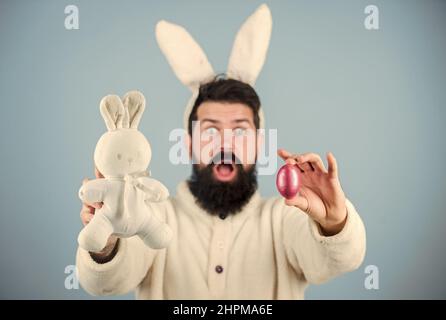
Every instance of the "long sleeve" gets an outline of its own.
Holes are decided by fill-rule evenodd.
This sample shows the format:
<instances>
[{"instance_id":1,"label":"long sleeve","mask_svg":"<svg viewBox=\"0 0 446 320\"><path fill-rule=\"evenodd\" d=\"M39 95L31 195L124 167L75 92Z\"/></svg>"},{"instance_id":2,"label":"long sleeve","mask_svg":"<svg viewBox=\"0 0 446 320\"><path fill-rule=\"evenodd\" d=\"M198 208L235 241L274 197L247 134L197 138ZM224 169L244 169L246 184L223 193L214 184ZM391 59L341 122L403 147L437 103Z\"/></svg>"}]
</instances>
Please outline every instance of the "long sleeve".
<instances>
[{"instance_id":1,"label":"long sleeve","mask_svg":"<svg viewBox=\"0 0 446 320\"><path fill-rule=\"evenodd\" d=\"M130 238L120 239L115 257L109 262L102 264L96 263L91 257L89 252L79 247L77 253L76 262L77 266L78 278L83 288L92 295L118 295L125 294L135 289L139 285L146 275L153 261L157 251L146 247L139 237L135 236Z\"/></svg>"},{"instance_id":2,"label":"long sleeve","mask_svg":"<svg viewBox=\"0 0 446 320\"><path fill-rule=\"evenodd\" d=\"M285 206L283 209L283 239L288 260L294 269L298 272L302 272L307 281L315 284L319 284L329 280L343 273L352 271L358 268L364 259L366 247L366 236L364 224L350 200L346 200L347 212L347 218L345 226L338 234L328 237L321 235L319 225L300 210L294 207Z\"/></svg>"}]
</instances>

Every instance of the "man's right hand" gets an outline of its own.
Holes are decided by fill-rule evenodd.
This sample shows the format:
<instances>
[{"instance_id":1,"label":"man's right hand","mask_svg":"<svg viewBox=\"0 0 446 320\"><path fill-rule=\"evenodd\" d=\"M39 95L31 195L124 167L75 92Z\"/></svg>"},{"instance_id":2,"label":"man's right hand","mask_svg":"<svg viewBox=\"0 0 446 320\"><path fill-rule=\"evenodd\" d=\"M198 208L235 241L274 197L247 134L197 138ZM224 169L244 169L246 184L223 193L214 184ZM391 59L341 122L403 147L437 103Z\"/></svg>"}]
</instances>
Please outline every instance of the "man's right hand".
<instances>
[{"instance_id":1,"label":"man's right hand","mask_svg":"<svg viewBox=\"0 0 446 320\"><path fill-rule=\"evenodd\" d=\"M102 251L93 253L94 252L89 252L94 260L99 263L104 263L110 261L114 256L116 252L115 248L119 239L115 235L111 235L108 240L106 245ZM83 202L83 204L80 215L83 225L86 226L91 220L94 216L96 209L100 209L104 203L87 203ZM95 175L97 179L105 178L95 167ZM89 179L84 179L83 184L87 183Z\"/></svg>"}]
</instances>

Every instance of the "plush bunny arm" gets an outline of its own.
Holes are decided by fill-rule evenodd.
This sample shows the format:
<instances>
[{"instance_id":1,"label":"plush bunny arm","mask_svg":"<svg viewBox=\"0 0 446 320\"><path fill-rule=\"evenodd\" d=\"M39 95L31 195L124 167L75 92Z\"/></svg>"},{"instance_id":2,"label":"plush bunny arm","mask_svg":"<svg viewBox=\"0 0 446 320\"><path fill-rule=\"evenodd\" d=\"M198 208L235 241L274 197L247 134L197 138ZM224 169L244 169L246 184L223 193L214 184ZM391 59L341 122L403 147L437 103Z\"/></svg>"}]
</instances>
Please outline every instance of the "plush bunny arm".
<instances>
[{"instance_id":1,"label":"plush bunny arm","mask_svg":"<svg viewBox=\"0 0 446 320\"><path fill-rule=\"evenodd\" d=\"M142 185L142 187L146 194L146 196L145 200L152 202L160 202L166 200L169 196L169 192L167 188L160 182L154 179L147 177L140 177L142 178L138 178L138 182Z\"/></svg>"},{"instance_id":2,"label":"plush bunny arm","mask_svg":"<svg viewBox=\"0 0 446 320\"><path fill-rule=\"evenodd\" d=\"M86 183L80 188L79 193L79 198L85 203L89 203L102 202L107 191L107 181L104 179L94 179L96 180L91 180Z\"/></svg>"}]
</instances>

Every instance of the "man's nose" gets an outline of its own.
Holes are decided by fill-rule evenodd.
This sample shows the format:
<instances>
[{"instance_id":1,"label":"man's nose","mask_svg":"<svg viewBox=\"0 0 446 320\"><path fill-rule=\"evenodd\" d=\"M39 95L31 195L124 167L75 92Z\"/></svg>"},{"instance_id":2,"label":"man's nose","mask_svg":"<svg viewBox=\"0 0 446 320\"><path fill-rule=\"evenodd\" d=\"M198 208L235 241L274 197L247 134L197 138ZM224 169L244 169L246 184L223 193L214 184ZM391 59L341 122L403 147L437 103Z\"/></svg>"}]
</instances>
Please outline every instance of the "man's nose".
<instances>
[{"instance_id":1,"label":"man's nose","mask_svg":"<svg viewBox=\"0 0 446 320\"><path fill-rule=\"evenodd\" d=\"M232 131L228 132L223 132L223 133L221 137L221 146L223 152L223 150L227 152L233 151L232 150L234 145L234 141Z\"/></svg>"},{"instance_id":2,"label":"man's nose","mask_svg":"<svg viewBox=\"0 0 446 320\"><path fill-rule=\"evenodd\" d=\"M219 151L228 153L230 152L233 152L233 145L232 141L223 141L221 145L221 150Z\"/></svg>"}]
</instances>

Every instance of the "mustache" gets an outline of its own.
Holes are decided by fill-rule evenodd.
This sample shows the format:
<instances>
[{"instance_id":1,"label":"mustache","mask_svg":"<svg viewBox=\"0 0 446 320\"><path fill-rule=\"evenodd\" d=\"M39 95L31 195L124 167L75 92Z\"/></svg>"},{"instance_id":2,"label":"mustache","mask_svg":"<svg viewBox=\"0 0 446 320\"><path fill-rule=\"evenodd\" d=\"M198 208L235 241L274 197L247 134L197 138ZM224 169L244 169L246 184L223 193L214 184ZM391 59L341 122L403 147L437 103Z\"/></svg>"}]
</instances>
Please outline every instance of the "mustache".
<instances>
[{"instance_id":1,"label":"mustache","mask_svg":"<svg viewBox=\"0 0 446 320\"><path fill-rule=\"evenodd\" d=\"M216 181L213 176L213 163L204 167L200 167L197 163L192 166L192 174L188 182L189 189L194 196L197 204L211 215L220 214L226 215L239 213L249 201L257 189L257 183L256 166L249 167L245 170L242 165L236 165L238 169L236 178L232 181L228 182L224 182ZM230 152L231 157L228 159L235 159Z\"/></svg>"},{"instance_id":2,"label":"mustache","mask_svg":"<svg viewBox=\"0 0 446 320\"><path fill-rule=\"evenodd\" d=\"M221 152L216 154L211 160L212 161L208 164L208 168L209 167L219 164L232 164L241 165L241 161L233 152L229 152L221 151Z\"/></svg>"}]
</instances>

